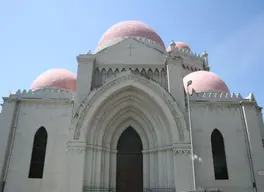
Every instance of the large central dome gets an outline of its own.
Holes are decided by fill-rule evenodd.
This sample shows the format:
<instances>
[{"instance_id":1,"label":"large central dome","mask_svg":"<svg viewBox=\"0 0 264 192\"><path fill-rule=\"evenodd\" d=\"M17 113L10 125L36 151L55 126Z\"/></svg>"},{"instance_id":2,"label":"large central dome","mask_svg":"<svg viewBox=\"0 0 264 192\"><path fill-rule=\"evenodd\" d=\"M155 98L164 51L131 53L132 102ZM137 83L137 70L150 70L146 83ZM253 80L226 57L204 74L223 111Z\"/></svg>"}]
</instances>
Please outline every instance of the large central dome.
<instances>
[{"instance_id":1,"label":"large central dome","mask_svg":"<svg viewBox=\"0 0 264 192\"><path fill-rule=\"evenodd\" d=\"M139 21L126 21L115 24L111 27L104 33L99 41L97 48L97 50L100 49L107 47L107 45L111 44L116 40L128 37L140 37L151 40L155 43L159 44L161 47L165 48L164 44L161 38L160 37L152 28L145 24Z\"/></svg>"}]
</instances>

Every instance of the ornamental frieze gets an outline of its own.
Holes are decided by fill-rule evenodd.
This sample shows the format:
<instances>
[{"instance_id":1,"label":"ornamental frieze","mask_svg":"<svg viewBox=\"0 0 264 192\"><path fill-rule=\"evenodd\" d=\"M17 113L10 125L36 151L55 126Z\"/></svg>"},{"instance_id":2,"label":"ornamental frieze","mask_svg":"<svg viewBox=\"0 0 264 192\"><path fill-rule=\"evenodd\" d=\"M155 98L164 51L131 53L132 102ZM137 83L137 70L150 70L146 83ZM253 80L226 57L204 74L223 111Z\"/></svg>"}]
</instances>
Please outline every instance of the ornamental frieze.
<instances>
[{"instance_id":1,"label":"ornamental frieze","mask_svg":"<svg viewBox=\"0 0 264 192\"><path fill-rule=\"evenodd\" d=\"M79 154L83 153L87 150L84 148L68 148L67 151L69 154L77 154L75 153Z\"/></svg>"},{"instance_id":2,"label":"ornamental frieze","mask_svg":"<svg viewBox=\"0 0 264 192\"><path fill-rule=\"evenodd\" d=\"M189 149L183 149L175 148L173 149L174 155L179 156L184 156L182 155L188 156L186 155L191 155L191 150Z\"/></svg>"}]
</instances>

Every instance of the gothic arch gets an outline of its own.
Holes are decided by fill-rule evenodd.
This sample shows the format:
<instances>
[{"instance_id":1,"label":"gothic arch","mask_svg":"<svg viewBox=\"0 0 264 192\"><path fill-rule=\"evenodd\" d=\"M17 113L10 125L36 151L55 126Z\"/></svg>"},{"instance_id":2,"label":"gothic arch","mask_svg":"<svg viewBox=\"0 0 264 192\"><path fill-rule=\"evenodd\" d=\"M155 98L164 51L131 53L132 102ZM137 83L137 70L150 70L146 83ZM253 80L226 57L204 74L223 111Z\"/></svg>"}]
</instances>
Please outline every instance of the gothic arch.
<instances>
[{"instance_id":1,"label":"gothic arch","mask_svg":"<svg viewBox=\"0 0 264 192\"><path fill-rule=\"evenodd\" d=\"M48 136L48 134L45 128L42 125L36 132L34 136L34 138L32 150L30 165L28 177L31 178L37 178L39 179L43 177L44 168L45 162L46 151Z\"/></svg>"},{"instance_id":2,"label":"gothic arch","mask_svg":"<svg viewBox=\"0 0 264 192\"><path fill-rule=\"evenodd\" d=\"M226 157L225 146L224 142L224 138L222 134L218 129L214 129L211 135L211 140L212 152L214 169L215 179L218 180L226 180L229 178L228 173Z\"/></svg>"},{"instance_id":3,"label":"gothic arch","mask_svg":"<svg viewBox=\"0 0 264 192\"><path fill-rule=\"evenodd\" d=\"M116 146L116 139L121 132L120 132L122 125L126 122L137 124L136 128L142 140L145 149L159 146L163 146L177 142L188 142L189 138L184 118L178 106L170 94L161 86L157 83L151 80L129 71L119 73L115 78L108 78L103 86L91 92L77 111L74 120L76 127L75 126L74 140L79 140L86 141L90 144L95 144L99 146L110 147ZM144 143L143 136L145 139L145 145Z\"/></svg>"}]
</instances>

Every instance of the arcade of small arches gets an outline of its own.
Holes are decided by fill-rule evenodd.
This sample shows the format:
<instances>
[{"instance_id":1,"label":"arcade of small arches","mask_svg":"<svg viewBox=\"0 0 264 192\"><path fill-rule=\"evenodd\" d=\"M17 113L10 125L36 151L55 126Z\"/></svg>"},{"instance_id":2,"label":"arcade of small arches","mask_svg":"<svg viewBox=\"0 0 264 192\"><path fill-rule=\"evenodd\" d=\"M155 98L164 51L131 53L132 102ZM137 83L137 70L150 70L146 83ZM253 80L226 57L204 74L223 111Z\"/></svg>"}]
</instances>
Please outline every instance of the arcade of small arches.
<instances>
[{"instance_id":1,"label":"arcade of small arches","mask_svg":"<svg viewBox=\"0 0 264 192\"><path fill-rule=\"evenodd\" d=\"M154 68L156 69L150 68L137 68L133 69L129 68L124 68L120 69L116 68L115 69L109 68L110 69L102 68L96 68L93 73L93 76L92 89L99 87L107 78L110 78L117 75L118 74L126 71L133 70L135 73L140 74L148 78L150 78L158 82L167 90L167 73L165 68Z\"/></svg>"}]
</instances>

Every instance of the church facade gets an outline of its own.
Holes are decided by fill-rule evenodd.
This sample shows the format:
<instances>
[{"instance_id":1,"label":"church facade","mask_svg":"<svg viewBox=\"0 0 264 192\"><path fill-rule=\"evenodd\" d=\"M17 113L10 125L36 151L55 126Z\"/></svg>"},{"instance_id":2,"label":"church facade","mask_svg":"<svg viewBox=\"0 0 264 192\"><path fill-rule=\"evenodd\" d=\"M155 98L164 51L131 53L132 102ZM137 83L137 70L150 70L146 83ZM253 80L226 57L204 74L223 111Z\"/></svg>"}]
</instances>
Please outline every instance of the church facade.
<instances>
[{"instance_id":1,"label":"church facade","mask_svg":"<svg viewBox=\"0 0 264 192\"><path fill-rule=\"evenodd\" d=\"M159 35L150 27L138 21L126 21L114 25L103 34L94 53L90 52L77 56L78 68L76 75L64 69L52 69L41 74L33 83L29 91L18 91L3 98L2 111L0 115L0 154L1 192L66 192L103 191L134 192L139 191L168 192L201 191L205 190L214 191L221 190L227 192L264 192L264 128L261 110L252 94L245 98L238 94L231 94L227 86L222 79L210 71L207 53L195 54L188 45L182 42L171 42L167 49Z\"/></svg>"}]
</instances>

